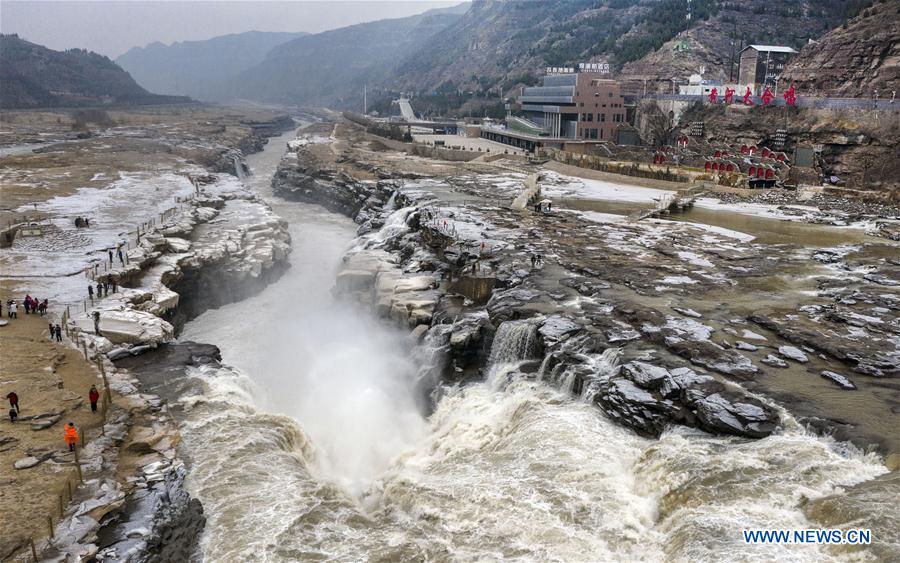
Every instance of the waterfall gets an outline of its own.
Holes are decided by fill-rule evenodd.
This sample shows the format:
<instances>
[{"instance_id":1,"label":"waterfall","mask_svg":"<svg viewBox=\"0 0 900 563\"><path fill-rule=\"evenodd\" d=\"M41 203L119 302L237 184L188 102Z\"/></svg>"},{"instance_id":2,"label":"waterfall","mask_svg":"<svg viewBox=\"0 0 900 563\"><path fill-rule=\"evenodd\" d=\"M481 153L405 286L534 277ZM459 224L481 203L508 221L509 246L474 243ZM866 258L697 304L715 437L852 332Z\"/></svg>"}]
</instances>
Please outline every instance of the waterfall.
<instances>
[{"instance_id":1,"label":"waterfall","mask_svg":"<svg viewBox=\"0 0 900 563\"><path fill-rule=\"evenodd\" d=\"M594 377L584 385L581 396L582 400L591 403L597 393L599 381L607 379L617 373L622 352L622 348L607 348L598 356L591 356Z\"/></svg>"},{"instance_id":2,"label":"waterfall","mask_svg":"<svg viewBox=\"0 0 900 563\"><path fill-rule=\"evenodd\" d=\"M537 327L534 321L506 321L501 323L495 335L491 350L490 359L490 364L501 364L512 363L535 357L537 350Z\"/></svg>"},{"instance_id":3,"label":"waterfall","mask_svg":"<svg viewBox=\"0 0 900 563\"><path fill-rule=\"evenodd\" d=\"M415 348L415 359L418 366L416 377L417 400L426 400L428 404L423 404L423 412L430 411L432 405L436 404L440 398L441 391L440 382L440 377L447 360L447 354L449 347L449 341L452 325L436 325L430 328L420 345Z\"/></svg>"},{"instance_id":4,"label":"waterfall","mask_svg":"<svg viewBox=\"0 0 900 563\"><path fill-rule=\"evenodd\" d=\"M240 155L235 154L232 158L235 172L235 174L240 180L244 180L247 175L244 163L242 161Z\"/></svg>"},{"instance_id":5,"label":"waterfall","mask_svg":"<svg viewBox=\"0 0 900 563\"><path fill-rule=\"evenodd\" d=\"M410 230L407 224L408 217L416 208L414 205L396 210L389 215L381 229L371 235L370 240L375 241L375 244L380 244L390 239L403 234Z\"/></svg>"},{"instance_id":6,"label":"waterfall","mask_svg":"<svg viewBox=\"0 0 900 563\"><path fill-rule=\"evenodd\" d=\"M395 209L396 207L396 198L398 191L396 190L394 191L393 191L390 197L386 203L384 207L384 209Z\"/></svg>"}]
</instances>

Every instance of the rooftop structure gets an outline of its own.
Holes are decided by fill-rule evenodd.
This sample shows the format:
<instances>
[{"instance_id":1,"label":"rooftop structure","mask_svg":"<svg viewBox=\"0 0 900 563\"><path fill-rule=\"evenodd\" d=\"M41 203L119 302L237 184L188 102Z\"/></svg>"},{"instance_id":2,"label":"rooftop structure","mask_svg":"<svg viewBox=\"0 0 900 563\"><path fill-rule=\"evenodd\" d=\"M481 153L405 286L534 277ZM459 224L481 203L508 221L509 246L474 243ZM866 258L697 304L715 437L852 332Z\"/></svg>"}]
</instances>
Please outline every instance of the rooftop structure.
<instances>
[{"instance_id":1,"label":"rooftop structure","mask_svg":"<svg viewBox=\"0 0 900 563\"><path fill-rule=\"evenodd\" d=\"M739 83L756 86L760 90L766 87L774 88L783 70L786 63L797 51L789 47L783 46L759 45L749 45L741 51L740 58Z\"/></svg>"}]
</instances>

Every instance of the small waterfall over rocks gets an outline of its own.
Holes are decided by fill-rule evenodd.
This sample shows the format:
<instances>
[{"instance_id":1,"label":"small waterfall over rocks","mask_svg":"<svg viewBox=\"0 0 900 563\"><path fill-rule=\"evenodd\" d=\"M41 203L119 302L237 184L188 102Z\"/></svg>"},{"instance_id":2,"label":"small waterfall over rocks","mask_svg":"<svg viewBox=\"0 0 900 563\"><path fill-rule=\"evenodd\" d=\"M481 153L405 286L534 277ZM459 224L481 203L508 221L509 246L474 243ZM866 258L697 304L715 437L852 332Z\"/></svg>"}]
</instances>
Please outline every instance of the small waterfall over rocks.
<instances>
[{"instance_id":1,"label":"small waterfall over rocks","mask_svg":"<svg viewBox=\"0 0 900 563\"><path fill-rule=\"evenodd\" d=\"M232 155L232 160L234 167L235 175L241 180L245 180L248 174L248 171L239 154Z\"/></svg>"},{"instance_id":2,"label":"small waterfall over rocks","mask_svg":"<svg viewBox=\"0 0 900 563\"><path fill-rule=\"evenodd\" d=\"M506 321L500 324L496 332L491 349L490 361L492 365L513 363L528 359L535 358L538 351L538 342L537 323L531 320L523 321Z\"/></svg>"}]
</instances>

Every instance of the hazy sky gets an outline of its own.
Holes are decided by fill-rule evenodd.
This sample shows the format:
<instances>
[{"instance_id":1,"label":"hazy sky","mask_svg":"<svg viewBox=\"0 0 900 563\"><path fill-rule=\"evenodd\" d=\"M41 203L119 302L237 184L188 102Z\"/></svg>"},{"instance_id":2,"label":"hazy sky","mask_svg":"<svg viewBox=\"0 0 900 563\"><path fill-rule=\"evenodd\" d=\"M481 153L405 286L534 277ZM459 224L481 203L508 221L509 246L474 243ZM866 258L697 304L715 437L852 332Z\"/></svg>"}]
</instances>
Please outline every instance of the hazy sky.
<instances>
[{"instance_id":1,"label":"hazy sky","mask_svg":"<svg viewBox=\"0 0 900 563\"><path fill-rule=\"evenodd\" d=\"M114 58L135 46L142 46L155 41L166 43L186 40L205 39L220 35L254 30L263 31L297 31L318 32L372 20L410 16L430 9L457 5L464 0L391 0L271 1L133 1L16 1L0 0L0 29L4 33L17 33L25 39L57 50L76 47L89 49Z\"/></svg>"}]
</instances>

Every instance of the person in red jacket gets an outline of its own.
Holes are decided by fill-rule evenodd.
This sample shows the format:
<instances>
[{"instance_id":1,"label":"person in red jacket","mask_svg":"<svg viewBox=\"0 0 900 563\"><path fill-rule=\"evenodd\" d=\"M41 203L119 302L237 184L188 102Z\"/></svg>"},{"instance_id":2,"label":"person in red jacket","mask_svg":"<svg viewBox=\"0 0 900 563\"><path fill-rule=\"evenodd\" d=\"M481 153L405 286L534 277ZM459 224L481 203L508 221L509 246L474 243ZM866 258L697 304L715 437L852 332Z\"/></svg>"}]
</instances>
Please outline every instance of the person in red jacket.
<instances>
[{"instance_id":1,"label":"person in red jacket","mask_svg":"<svg viewBox=\"0 0 900 563\"><path fill-rule=\"evenodd\" d=\"M11 408L14 408L18 414L19 410L19 399L17 394L14 391L9 393L6 397L9 401Z\"/></svg>"},{"instance_id":2,"label":"person in red jacket","mask_svg":"<svg viewBox=\"0 0 900 563\"><path fill-rule=\"evenodd\" d=\"M100 395L95 385L92 385L89 391L89 398L92 412L97 412L97 403L100 397Z\"/></svg>"}]
</instances>

